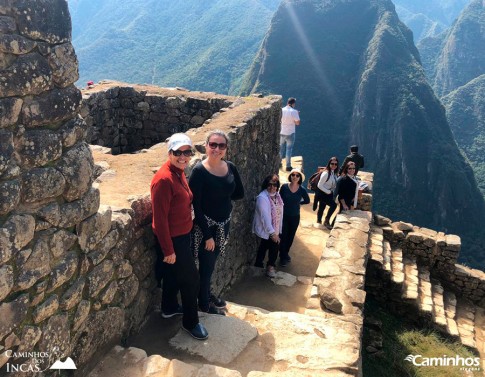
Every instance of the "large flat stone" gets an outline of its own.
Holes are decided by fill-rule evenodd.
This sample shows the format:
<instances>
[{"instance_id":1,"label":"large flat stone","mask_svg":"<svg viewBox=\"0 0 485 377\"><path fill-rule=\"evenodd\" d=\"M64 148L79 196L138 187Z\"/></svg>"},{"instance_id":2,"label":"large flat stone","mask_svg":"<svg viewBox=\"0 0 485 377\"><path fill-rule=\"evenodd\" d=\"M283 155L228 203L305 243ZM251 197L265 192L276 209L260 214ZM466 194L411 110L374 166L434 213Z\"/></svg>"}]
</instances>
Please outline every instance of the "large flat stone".
<instances>
[{"instance_id":1,"label":"large flat stone","mask_svg":"<svg viewBox=\"0 0 485 377\"><path fill-rule=\"evenodd\" d=\"M246 347L248 343L258 335L258 330L246 322L233 317L226 317L215 315L201 315L200 320L204 325L209 333L209 338L203 342L195 340L182 329L169 341L170 345L177 349L182 350L191 354L201 356L210 363L227 364L236 358Z\"/></svg>"}]
</instances>

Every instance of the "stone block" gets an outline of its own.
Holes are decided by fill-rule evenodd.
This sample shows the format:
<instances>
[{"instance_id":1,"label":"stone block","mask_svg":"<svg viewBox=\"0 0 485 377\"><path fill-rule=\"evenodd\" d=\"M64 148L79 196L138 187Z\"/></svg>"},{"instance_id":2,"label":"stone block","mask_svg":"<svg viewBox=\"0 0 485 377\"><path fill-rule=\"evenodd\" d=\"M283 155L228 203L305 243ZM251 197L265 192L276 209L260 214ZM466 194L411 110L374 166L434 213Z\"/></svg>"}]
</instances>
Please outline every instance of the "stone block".
<instances>
[{"instance_id":1,"label":"stone block","mask_svg":"<svg viewBox=\"0 0 485 377\"><path fill-rule=\"evenodd\" d=\"M65 179L66 183L63 195L67 201L72 201L81 198L88 190L92 183L92 176L94 163L92 155L88 145L86 143L82 142L71 148L71 149L64 153L57 166L57 169L61 172Z\"/></svg>"},{"instance_id":2,"label":"stone block","mask_svg":"<svg viewBox=\"0 0 485 377\"><path fill-rule=\"evenodd\" d=\"M66 183L64 176L57 169L50 167L44 168L34 168L22 175L22 201L25 203L32 203L41 201L59 196L63 193Z\"/></svg>"},{"instance_id":3,"label":"stone block","mask_svg":"<svg viewBox=\"0 0 485 377\"><path fill-rule=\"evenodd\" d=\"M36 214L41 220L44 220L51 224L51 225L56 226L59 224L60 218L60 208L58 203L57 202L53 202L39 209Z\"/></svg>"},{"instance_id":4,"label":"stone block","mask_svg":"<svg viewBox=\"0 0 485 377\"><path fill-rule=\"evenodd\" d=\"M4 344L6 349L11 349L18 346L20 344L20 340L14 332L12 332L6 339L5 337Z\"/></svg>"},{"instance_id":5,"label":"stone block","mask_svg":"<svg viewBox=\"0 0 485 377\"><path fill-rule=\"evenodd\" d=\"M14 18L6 16L0 16L0 33L9 34L16 31L16 22Z\"/></svg>"},{"instance_id":6,"label":"stone block","mask_svg":"<svg viewBox=\"0 0 485 377\"><path fill-rule=\"evenodd\" d=\"M459 252L461 248L461 241L460 237L456 235L449 234L445 236L446 244L446 249L451 251L455 251Z\"/></svg>"},{"instance_id":7,"label":"stone block","mask_svg":"<svg viewBox=\"0 0 485 377\"><path fill-rule=\"evenodd\" d=\"M60 301L60 305L61 309L66 311L70 310L74 307L81 301L83 292L86 282L85 278L81 277L65 292Z\"/></svg>"},{"instance_id":8,"label":"stone block","mask_svg":"<svg viewBox=\"0 0 485 377\"><path fill-rule=\"evenodd\" d=\"M111 227L111 218L112 212L110 206L101 206L98 213L81 222L76 229L77 231L79 244L82 250L86 252L94 249L99 242L106 236Z\"/></svg>"},{"instance_id":9,"label":"stone block","mask_svg":"<svg viewBox=\"0 0 485 377\"><path fill-rule=\"evenodd\" d=\"M349 298L352 305L362 309L364 305L366 296L366 292L362 290L353 288L345 291L346 294Z\"/></svg>"},{"instance_id":10,"label":"stone block","mask_svg":"<svg viewBox=\"0 0 485 377\"><path fill-rule=\"evenodd\" d=\"M0 97L7 97L33 95L39 94L53 87L52 77L52 73L46 59L36 52L19 56L8 68L0 71Z\"/></svg>"},{"instance_id":11,"label":"stone block","mask_svg":"<svg viewBox=\"0 0 485 377\"><path fill-rule=\"evenodd\" d=\"M33 319L35 324L38 324L46 319L50 317L56 312L59 307L59 300L57 295L52 295L43 303L36 308L33 313Z\"/></svg>"},{"instance_id":12,"label":"stone block","mask_svg":"<svg viewBox=\"0 0 485 377\"><path fill-rule=\"evenodd\" d=\"M12 180L0 182L0 217L9 213L19 204L21 197L21 182L18 180Z\"/></svg>"},{"instance_id":13,"label":"stone block","mask_svg":"<svg viewBox=\"0 0 485 377\"><path fill-rule=\"evenodd\" d=\"M411 242L415 244L418 244L423 242L423 235L419 233L415 232L411 232L407 234L406 239Z\"/></svg>"},{"instance_id":14,"label":"stone block","mask_svg":"<svg viewBox=\"0 0 485 377\"><path fill-rule=\"evenodd\" d=\"M52 70L54 83L59 87L66 87L74 83L79 79L77 58L72 44L70 42L54 46L48 56L48 62Z\"/></svg>"},{"instance_id":15,"label":"stone block","mask_svg":"<svg viewBox=\"0 0 485 377\"><path fill-rule=\"evenodd\" d=\"M87 132L88 126L86 122L82 118L78 116L68 121L60 128L62 144L65 149L71 147L77 143L85 140L87 136Z\"/></svg>"},{"instance_id":16,"label":"stone block","mask_svg":"<svg viewBox=\"0 0 485 377\"><path fill-rule=\"evenodd\" d=\"M12 158L12 155L14 151L13 134L11 131L5 130L0 129L0 174L4 172L7 168Z\"/></svg>"},{"instance_id":17,"label":"stone block","mask_svg":"<svg viewBox=\"0 0 485 377\"><path fill-rule=\"evenodd\" d=\"M133 219L136 227L140 226L145 225L151 222L152 216L152 212L151 199L150 194L141 195L133 196L128 199L131 204L130 205L134 212Z\"/></svg>"},{"instance_id":18,"label":"stone block","mask_svg":"<svg viewBox=\"0 0 485 377\"><path fill-rule=\"evenodd\" d=\"M73 319L73 331L77 331L87 318L89 314L90 308L91 310L91 305L90 301L84 300L82 300L79 304Z\"/></svg>"},{"instance_id":19,"label":"stone block","mask_svg":"<svg viewBox=\"0 0 485 377\"><path fill-rule=\"evenodd\" d=\"M400 222L396 222L392 223L396 228L402 231L412 231L413 229L413 225L409 223L404 223L406 222L398 221Z\"/></svg>"},{"instance_id":20,"label":"stone block","mask_svg":"<svg viewBox=\"0 0 485 377\"><path fill-rule=\"evenodd\" d=\"M0 301L3 301L8 295L11 291L14 285L14 275L12 266L7 265L0 268Z\"/></svg>"},{"instance_id":21,"label":"stone block","mask_svg":"<svg viewBox=\"0 0 485 377\"><path fill-rule=\"evenodd\" d=\"M47 240L42 239L38 239L29 257L22 267L17 278L14 291L25 290L31 287L40 279L48 275L51 271L50 264L50 257L48 244Z\"/></svg>"},{"instance_id":22,"label":"stone block","mask_svg":"<svg viewBox=\"0 0 485 377\"><path fill-rule=\"evenodd\" d=\"M105 305L110 304L113 300L118 290L118 285L116 281L112 281L106 289L99 295L99 299L101 303Z\"/></svg>"},{"instance_id":23,"label":"stone block","mask_svg":"<svg viewBox=\"0 0 485 377\"><path fill-rule=\"evenodd\" d=\"M28 39L19 35L13 34L8 34L6 35L2 35L2 38L0 38L0 52L18 55L25 54L29 53L36 45L36 42Z\"/></svg>"},{"instance_id":24,"label":"stone block","mask_svg":"<svg viewBox=\"0 0 485 377\"><path fill-rule=\"evenodd\" d=\"M15 146L21 158L23 168L27 169L35 167L40 167L59 158L62 154L62 144L59 136L57 133L50 130L34 130L30 131L27 131L23 136L20 143Z\"/></svg>"},{"instance_id":25,"label":"stone block","mask_svg":"<svg viewBox=\"0 0 485 377\"><path fill-rule=\"evenodd\" d=\"M81 101L81 92L73 85L66 88L56 89L51 90L33 98L24 100L21 112L22 123L27 127L35 127L58 122L70 118L78 111Z\"/></svg>"},{"instance_id":26,"label":"stone block","mask_svg":"<svg viewBox=\"0 0 485 377\"><path fill-rule=\"evenodd\" d=\"M28 244L34 237L35 224L35 220L33 216L25 214L26 215L13 215L4 223L3 228L7 229L13 241L13 245L16 250L20 250Z\"/></svg>"},{"instance_id":27,"label":"stone block","mask_svg":"<svg viewBox=\"0 0 485 377\"><path fill-rule=\"evenodd\" d=\"M51 252L52 257L55 259L59 258L65 255L66 252L73 246L77 239L76 235L68 231L64 230L59 230L51 235L49 240L49 244Z\"/></svg>"},{"instance_id":28,"label":"stone block","mask_svg":"<svg viewBox=\"0 0 485 377\"><path fill-rule=\"evenodd\" d=\"M88 254L89 259L90 258L94 265L98 265L105 258L109 252L116 244L118 240L119 236L119 231L115 228L108 233L96 246L94 250Z\"/></svg>"},{"instance_id":29,"label":"stone block","mask_svg":"<svg viewBox=\"0 0 485 377\"><path fill-rule=\"evenodd\" d=\"M127 277L131 275L133 271L133 269L129 261L125 259L122 259L116 266L116 274L118 279L122 279Z\"/></svg>"},{"instance_id":30,"label":"stone block","mask_svg":"<svg viewBox=\"0 0 485 377\"><path fill-rule=\"evenodd\" d=\"M75 201L71 203L66 203L60 206L60 217L59 226L64 227L70 227L74 226L78 224L83 220L92 215L96 213L99 207L100 201L100 194L98 189L91 187L85 195L79 200Z\"/></svg>"},{"instance_id":31,"label":"stone block","mask_svg":"<svg viewBox=\"0 0 485 377\"><path fill-rule=\"evenodd\" d=\"M89 273L88 278L89 294L91 298L95 298L98 294L109 282L114 274L114 265L113 261L109 260L104 260L101 264L97 266Z\"/></svg>"},{"instance_id":32,"label":"stone block","mask_svg":"<svg viewBox=\"0 0 485 377\"><path fill-rule=\"evenodd\" d=\"M28 312L29 298L29 294L24 294L12 301L7 303L0 304L0 318L2 319L0 322L0 339L2 339L9 334L21 324L24 320Z\"/></svg>"},{"instance_id":33,"label":"stone block","mask_svg":"<svg viewBox=\"0 0 485 377\"><path fill-rule=\"evenodd\" d=\"M48 292L55 290L66 282L71 279L71 278L77 270L78 262L79 261L76 252L71 252L58 264L53 268L50 277Z\"/></svg>"},{"instance_id":34,"label":"stone block","mask_svg":"<svg viewBox=\"0 0 485 377\"><path fill-rule=\"evenodd\" d=\"M154 269L156 257L153 253L145 252L133 265L133 271L136 275L139 281L143 281ZM279 276L277 275L273 280L274 283L278 285L287 285L281 283L285 282L291 286L295 283L296 279L293 275L285 276L283 271L278 271Z\"/></svg>"},{"instance_id":35,"label":"stone block","mask_svg":"<svg viewBox=\"0 0 485 377\"><path fill-rule=\"evenodd\" d=\"M47 322L42 327L42 333L40 341L37 348L41 351L46 351L51 352L56 346L59 354L69 355L71 350L71 340L68 315L67 312L50 317Z\"/></svg>"},{"instance_id":36,"label":"stone block","mask_svg":"<svg viewBox=\"0 0 485 377\"><path fill-rule=\"evenodd\" d=\"M124 307L128 307L132 303L138 292L139 286L139 282L135 275L133 274L124 281L124 282L119 285L119 301Z\"/></svg>"},{"instance_id":37,"label":"stone block","mask_svg":"<svg viewBox=\"0 0 485 377\"><path fill-rule=\"evenodd\" d=\"M63 0L36 0L35 2L17 1L12 4L16 15L17 23L19 32L23 35L34 40L39 40L47 42L51 44L58 44L70 41L71 37L71 22L67 2Z\"/></svg>"},{"instance_id":38,"label":"stone block","mask_svg":"<svg viewBox=\"0 0 485 377\"><path fill-rule=\"evenodd\" d=\"M28 352L34 349L35 346L41 338L42 332L40 328L36 326L32 326L28 325L23 327L22 331L21 340L19 347L17 351L20 352Z\"/></svg>"},{"instance_id":39,"label":"stone block","mask_svg":"<svg viewBox=\"0 0 485 377\"><path fill-rule=\"evenodd\" d=\"M0 128L4 128L13 125L17 122L19 116L22 108L23 100L19 98L0 98Z\"/></svg>"}]
</instances>

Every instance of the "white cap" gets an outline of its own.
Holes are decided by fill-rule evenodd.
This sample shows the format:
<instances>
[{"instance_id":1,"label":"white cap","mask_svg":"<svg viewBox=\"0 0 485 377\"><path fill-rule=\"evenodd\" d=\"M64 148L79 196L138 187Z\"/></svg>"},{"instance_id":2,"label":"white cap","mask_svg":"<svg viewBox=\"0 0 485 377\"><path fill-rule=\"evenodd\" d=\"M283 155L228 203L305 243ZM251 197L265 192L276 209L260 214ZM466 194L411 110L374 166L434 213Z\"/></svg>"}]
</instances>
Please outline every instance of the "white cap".
<instances>
[{"instance_id":1,"label":"white cap","mask_svg":"<svg viewBox=\"0 0 485 377\"><path fill-rule=\"evenodd\" d=\"M186 135L182 133L176 133L171 136L168 142L168 151L173 150L177 150L181 147L184 146L188 146L192 147L192 142L190 138Z\"/></svg>"}]
</instances>

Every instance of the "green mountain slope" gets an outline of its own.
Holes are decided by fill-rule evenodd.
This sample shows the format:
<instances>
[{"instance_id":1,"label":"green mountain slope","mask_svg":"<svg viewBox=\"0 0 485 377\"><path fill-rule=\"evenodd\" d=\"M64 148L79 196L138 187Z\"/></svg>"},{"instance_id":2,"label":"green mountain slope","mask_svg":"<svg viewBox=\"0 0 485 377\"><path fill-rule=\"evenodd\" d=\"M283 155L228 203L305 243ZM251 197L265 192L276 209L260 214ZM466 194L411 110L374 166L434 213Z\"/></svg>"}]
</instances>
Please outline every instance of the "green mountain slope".
<instances>
[{"instance_id":1,"label":"green mountain slope","mask_svg":"<svg viewBox=\"0 0 485 377\"><path fill-rule=\"evenodd\" d=\"M472 0L469 5L465 8L444 38L441 48L434 63L433 75L430 78L436 93L441 97L485 73L485 3L481 0Z\"/></svg>"},{"instance_id":2,"label":"green mountain slope","mask_svg":"<svg viewBox=\"0 0 485 377\"><path fill-rule=\"evenodd\" d=\"M356 142L366 157L366 168L375 172L374 207L378 213L417 224L460 234L466 243L461 256L470 263L477 266L484 262L483 252L479 247L481 230L478 225L485 219L485 206L470 167L459 152L447 122L444 110L427 82L409 29L399 21L392 2L385 0L288 0L283 2L273 18L270 29L251 69L248 73L244 87L246 91L283 93L285 97L291 95L297 98L302 124L298 129L295 153L303 155L307 167L322 163L332 155L343 157L349 145Z\"/></svg>"},{"instance_id":3,"label":"green mountain slope","mask_svg":"<svg viewBox=\"0 0 485 377\"><path fill-rule=\"evenodd\" d=\"M89 80L112 79L135 83L148 83L166 86L183 86L193 90L215 91L225 93L236 91L242 76L256 54L272 16L281 0L208 0L203 2L195 0L174 1L164 0L105 0L101 1L85 0L69 0L73 26L73 41L80 63L80 86Z\"/></svg>"},{"instance_id":4,"label":"green mountain slope","mask_svg":"<svg viewBox=\"0 0 485 377\"><path fill-rule=\"evenodd\" d=\"M469 160L474 171L481 192L485 197L485 73L465 85L458 88L441 99L446 109L447 116L458 144Z\"/></svg>"},{"instance_id":5,"label":"green mountain slope","mask_svg":"<svg viewBox=\"0 0 485 377\"><path fill-rule=\"evenodd\" d=\"M414 36L414 40L417 44L423 38L435 36L450 26L469 1L470 0L392 0L396 7L396 11L400 19L413 31Z\"/></svg>"}]
</instances>

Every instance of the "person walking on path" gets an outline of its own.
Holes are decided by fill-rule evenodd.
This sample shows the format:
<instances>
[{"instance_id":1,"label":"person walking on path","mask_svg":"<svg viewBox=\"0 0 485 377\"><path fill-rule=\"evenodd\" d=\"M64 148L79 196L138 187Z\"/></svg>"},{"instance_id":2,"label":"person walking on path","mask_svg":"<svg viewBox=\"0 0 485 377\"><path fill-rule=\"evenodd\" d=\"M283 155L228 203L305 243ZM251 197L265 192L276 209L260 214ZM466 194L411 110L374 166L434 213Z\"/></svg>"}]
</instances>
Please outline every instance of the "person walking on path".
<instances>
[{"instance_id":1,"label":"person walking on path","mask_svg":"<svg viewBox=\"0 0 485 377\"><path fill-rule=\"evenodd\" d=\"M278 192L280 186L279 177L275 174L271 174L266 177L263 182L261 188L262 190L256 199L256 204L255 215L253 221L252 230L260 239L260 243L257 254L255 266L263 268L263 263L266 256L266 251L268 251L268 259L266 267L266 276L272 278L276 277L276 272L275 268L278 255L278 250L280 242L280 236L282 232L283 214L283 210L284 204Z\"/></svg>"},{"instance_id":2,"label":"person walking on path","mask_svg":"<svg viewBox=\"0 0 485 377\"><path fill-rule=\"evenodd\" d=\"M339 172L339 174L342 174L343 168L346 166L347 162L351 161L355 163L355 169L356 167L355 175L357 175L360 169L364 168L364 156L358 153L358 146L353 144L350 148L350 154L344 159L343 163Z\"/></svg>"},{"instance_id":3,"label":"person walking on path","mask_svg":"<svg viewBox=\"0 0 485 377\"><path fill-rule=\"evenodd\" d=\"M300 221L300 206L311 202L308 194L302 184L305 178L300 169L293 168L288 177L288 183L282 185L279 192L284 204L282 232L279 255L280 257L280 265L284 268L291 260L289 253L291 247Z\"/></svg>"},{"instance_id":4,"label":"person walking on path","mask_svg":"<svg viewBox=\"0 0 485 377\"><path fill-rule=\"evenodd\" d=\"M295 140L295 136L296 126L300 126L300 121L299 112L294 108L296 103L296 98L290 97L287 102L287 106L282 109L281 128L280 137L280 155L281 159L286 158L286 171L292 171L291 163L291 159L293 147Z\"/></svg>"},{"instance_id":5,"label":"person walking on path","mask_svg":"<svg viewBox=\"0 0 485 377\"><path fill-rule=\"evenodd\" d=\"M197 307L197 296L199 288L199 282L197 269L190 245L193 222L192 217L192 193L185 178L184 170L193 154L192 149L192 142L188 136L179 133L171 136L168 143L168 159L157 172L154 176L151 183L152 216L152 226L156 239L156 246L159 262L163 258L163 262L156 265L161 265L163 280L162 302L161 303L162 317L167 318L182 314L182 328L196 339L203 340L208 337L208 333L204 326L199 322ZM182 306L178 303L177 296L179 289L181 294Z\"/></svg>"},{"instance_id":6,"label":"person walking on path","mask_svg":"<svg viewBox=\"0 0 485 377\"><path fill-rule=\"evenodd\" d=\"M330 224L330 220L337 206L333 195L335 190L337 181L338 161L337 157L331 157L320 177L317 187L320 191L318 197L317 223L321 224L324 211L327 205L329 208L325 218L324 225L327 229L331 230L334 224Z\"/></svg>"},{"instance_id":7,"label":"person walking on path","mask_svg":"<svg viewBox=\"0 0 485 377\"><path fill-rule=\"evenodd\" d=\"M193 231L193 249L199 261L200 288L199 293L199 307L201 311L213 314L226 315L221 309L226 308L226 302L211 293L211 279L218 256L224 254L229 232L233 200L241 200L244 196L244 189L236 166L231 162L225 160L229 140L226 134L218 129L209 133L206 139L206 158L195 166L190 176L189 184L194 196L195 225Z\"/></svg>"},{"instance_id":8,"label":"person walking on path","mask_svg":"<svg viewBox=\"0 0 485 377\"><path fill-rule=\"evenodd\" d=\"M340 204L340 212L349 210L353 210L357 207L358 193L358 183L355 177L355 163L351 161L346 163L343 169L342 175L338 178L336 188L334 194L336 196L338 196L338 200Z\"/></svg>"}]
</instances>

